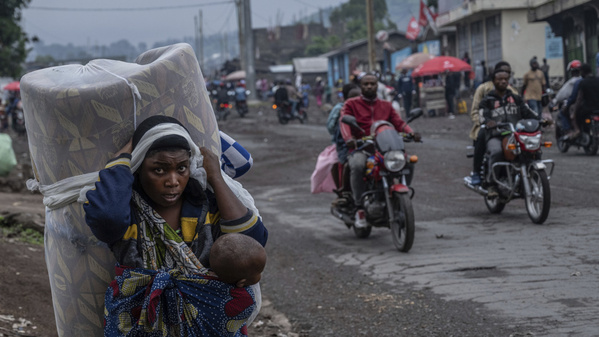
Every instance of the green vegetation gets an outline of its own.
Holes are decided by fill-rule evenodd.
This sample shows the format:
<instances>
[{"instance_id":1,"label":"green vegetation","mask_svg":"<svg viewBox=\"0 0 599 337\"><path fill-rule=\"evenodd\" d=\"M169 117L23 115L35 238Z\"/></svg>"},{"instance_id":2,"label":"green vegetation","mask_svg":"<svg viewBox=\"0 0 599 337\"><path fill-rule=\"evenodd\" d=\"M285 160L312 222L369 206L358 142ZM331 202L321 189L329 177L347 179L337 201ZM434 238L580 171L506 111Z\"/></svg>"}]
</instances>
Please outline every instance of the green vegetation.
<instances>
[{"instance_id":1,"label":"green vegetation","mask_svg":"<svg viewBox=\"0 0 599 337\"><path fill-rule=\"evenodd\" d=\"M26 48L26 44L29 40L28 36L22 30L20 25L21 17L21 10L27 6L32 0L3 0L0 9L0 77L4 76L19 79L23 70L21 65L26 58L29 51ZM31 40L37 41L37 36Z\"/></svg>"},{"instance_id":2,"label":"green vegetation","mask_svg":"<svg viewBox=\"0 0 599 337\"><path fill-rule=\"evenodd\" d=\"M327 52L340 46L341 42L339 38L335 35L332 35L326 38L320 36L316 36L312 38L312 43L306 47L305 54L307 56L316 56Z\"/></svg>"},{"instance_id":3,"label":"green vegetation","mask_svg":"<svg viewBox=\"0 0 599 337\"><path fill-rule=\"evenodd\" d=\"M345 24L346 41L353 41L368 37L367 36L366 13L366 1L362 0L349 0L348 2L343 4L332 12L330 16L330 19L333 25ZM397 29L396 25L390 19L387 6L385 0L373 0L374 31L385 30Z\"/></svg>"},{"instance_id":4,"label":"green vegetation","mask_svg":"<svg viewBox=\"0 0 599 337\"><path fill-rule=\"evenodd\" d=\"M43 234L39 232L29 228L24 228L19 224L11 224L7 222L4 218L0 216L0 238L13 238L21 242L28 243L26 244L40 245L44 245L44 238Z\"/></svg>"}]
</instances>

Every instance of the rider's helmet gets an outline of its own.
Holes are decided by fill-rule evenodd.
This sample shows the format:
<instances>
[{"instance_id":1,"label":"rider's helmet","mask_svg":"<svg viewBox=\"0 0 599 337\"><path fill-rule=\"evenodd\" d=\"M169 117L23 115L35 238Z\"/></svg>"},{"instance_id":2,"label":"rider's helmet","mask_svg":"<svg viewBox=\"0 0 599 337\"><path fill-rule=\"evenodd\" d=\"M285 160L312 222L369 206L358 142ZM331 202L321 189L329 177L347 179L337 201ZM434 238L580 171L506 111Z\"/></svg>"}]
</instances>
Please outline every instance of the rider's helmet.
<instances>
[{"instance_id":1,"label":"rider's helmet","mask_svg":"<svg viewBox=\"0 0 599 337\"><path fill-rule=\"evenodd\" d=\"M569 62L567 66L567 71L580 70L582 63L578 60L574 60L570 62Z\"/></svg>"}]
</instances>

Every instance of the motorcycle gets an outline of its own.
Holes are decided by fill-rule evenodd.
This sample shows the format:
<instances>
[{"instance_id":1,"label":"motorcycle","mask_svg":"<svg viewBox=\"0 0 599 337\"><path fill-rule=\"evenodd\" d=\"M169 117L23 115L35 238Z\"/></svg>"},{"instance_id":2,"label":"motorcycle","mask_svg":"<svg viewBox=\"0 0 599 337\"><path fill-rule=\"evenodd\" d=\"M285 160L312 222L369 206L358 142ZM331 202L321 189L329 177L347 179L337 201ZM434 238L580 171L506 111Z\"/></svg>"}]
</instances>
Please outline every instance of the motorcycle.
<instances>
[{"instance_id":1,"label":"motorcycle","mask_svg":"<svg viewBox=\"0 0 599 337\"><path fill-rule=\"evenodd\" d=\"M331 211L332 215L344 222L348 228L353 228L354 234L359 238L367 238L370 234L373 227L386 227L391 229L394 245L400 252L408 252L413 245L415 230L414 212L411 201L414 195L414 189L409 186L413 171L413 165L418 161L417 156L406 154L404 146L405 142L410 142L414 139L408 134L399 135L392 124L386 121L377 121L371 126L370 135L358 140L357 148L366 151L369 155L366 166L365 178L367 182L365 192L361 198L366 217L367 226L363 228L355 228L354 223L356 210L350 183L350 173L348 163L333 165L332 171L336 186L335 192L338 197L331 203ZM345 116L340 120L354 128L361 130L353 116ZM408 123L422 115L422 109L416 108L411 111L411 116Z\"/></svg>"},{"instance_id":2,"label":"motorcycle","mask_svg":"<svg viewBox=\"0 0 599 337\"><path fill-rule=\"evenodd\" d=\"M490 154L485 154L481 171L481 185L472 185L470 177L465 177L464 182L466 187L482 195L489 211L494 214L500 213L508 202L517 198L524 198L527 212L532 222L540 225L548 218L551 200L549 180L554 168L554 160L541 160L541 147L550 147L552 143L542 141L541 127L543 123L534 119L526 119L518 122L515 126L511 123L497 123L496 127L504 137L502 142L503 160L494 163L489 168ZM498 193L493 193L489 193L490 188ZM545 172L549 166L549 173Z\"/></svg>"},{"instance_id":3,"label":"motorcycle","mask_svg":"<svg viewBox=\"0 0 599 337\"><path fill-rule=\"evenodd\" d=\"M2 132L8 128L9 127L8 116L8 115L4 107L5 106L0 105L0 132Z\"/></svg>"},{"instance_id":4,"label":"motorcycle","mask_svg":"<svg viewBox=\"0 0 599 337\"><path fill-rule=\"evenodd\" d=\"M285 102L279 105L273 104L272 108L276 111L278 118L280 124L287 124L290 120L297 119L302 124L307 120L308 116L301 103L302 102L298 102L297 107L298 110L296 114L293 114L291 110L293 105L289 102Z\"/></svg>"},{"instance_id":5,"label":"motorcycle","mask_svg":"<svg viewBox=\"0 0 599 337\"><path fill-rule=\"evenodd\" d=\"M583 123L582 123L579 136L575 138L571 138L565 137L567 133L563 130L563 126L560 118L557 118L555 129L555 133L558 150L562 153L566 153L571 146L575 146L579 149L582 147L586 155L596 155L599 149L599 110L594 110L591 115L584 119Z\"/></svg>"},{"instance_id":6,"label":"motorcycle","mask_svg":"<svg viewBox=\"0 0 599 337\"><path fill-rule=\"evenodd\" d=\"M21 136L25 134L26 132L24 116L24 114L21 101L19 101L16 106L12 113L13 117L12 122L13 129L17 134Z\"/></svg>"},{"instance_id":7,"label":"motorcycle","mask_svg":"<svg viewBox=\"0 0 599 337\"><path fill-rule=\"evenodd\" d=\"M247 103L247 100L238 100L234 101L236 102L235 106L239 116L243 118L249 111ZM250 95L250 91L248 90L245 91L246 97Z\"/></svg>"}]
</instances>

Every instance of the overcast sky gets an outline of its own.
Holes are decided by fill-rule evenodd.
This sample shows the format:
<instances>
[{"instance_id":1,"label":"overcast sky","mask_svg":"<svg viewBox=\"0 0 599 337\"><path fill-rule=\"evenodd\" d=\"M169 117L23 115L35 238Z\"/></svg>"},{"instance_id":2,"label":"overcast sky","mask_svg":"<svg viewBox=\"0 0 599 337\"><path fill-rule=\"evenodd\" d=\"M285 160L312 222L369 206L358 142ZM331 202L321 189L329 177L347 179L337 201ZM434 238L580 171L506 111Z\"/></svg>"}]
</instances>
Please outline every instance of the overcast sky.
<instances>
[{"instance_id":1,"label":"overcast sky","mask_svg":"<svg viewBox=\"0 0 599 337\"><path fill-rule=\"evenodd\" d=\"M150 47L155 42L173 38L179 39L185 36L194 37L194 17L202 10L204 35L237 30L237 21L234 0L127 0L104 0L100 1L80 0L32 0L28 8L23 11L22 25L29 36L37 36L47 45L53 43L82 45L91 44L109 44L125 38L134 45L145 41ZM316 12L320 9L338 5L348 0L251 0L252 12L252 24L254 28L273 26L279 21L283 24L289 24L295 18Z\"/></svg>"}]
</instances>

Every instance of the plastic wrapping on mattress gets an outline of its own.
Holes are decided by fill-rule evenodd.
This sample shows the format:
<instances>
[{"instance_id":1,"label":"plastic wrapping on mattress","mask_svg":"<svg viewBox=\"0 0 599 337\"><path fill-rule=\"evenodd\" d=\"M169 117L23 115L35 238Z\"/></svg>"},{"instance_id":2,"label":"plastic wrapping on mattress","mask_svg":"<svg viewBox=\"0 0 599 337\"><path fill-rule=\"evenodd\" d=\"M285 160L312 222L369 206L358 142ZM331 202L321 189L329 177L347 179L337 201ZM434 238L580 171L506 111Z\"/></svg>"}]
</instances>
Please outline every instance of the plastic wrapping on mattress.
<instances>
[{"instance_id":1,"label":"plastic wrapping on mattress","mask_svg":"<svg viewBox=\"0 0 599 337\"><path fill-rule=\"evenodd\" d=\"M21 91L34 174L41 185L49 185L66 178L100 170L105 164L132 136L135 126L149 116L159 114L175 117L188 129L193 140L200 146L205 146L220 156L220 140L216 123L201 71L193 50L188 44L177 44L144 52L132 63L104 59L94 60L85 65L69 65L43 69L26 74L21 81ZM72 203L67 206L46 212L45 251L59 336L102 336L104 293L113 277L115 260L109 249L95 238L85 223L82 204Z\"/></svg>"}]
</instances>

